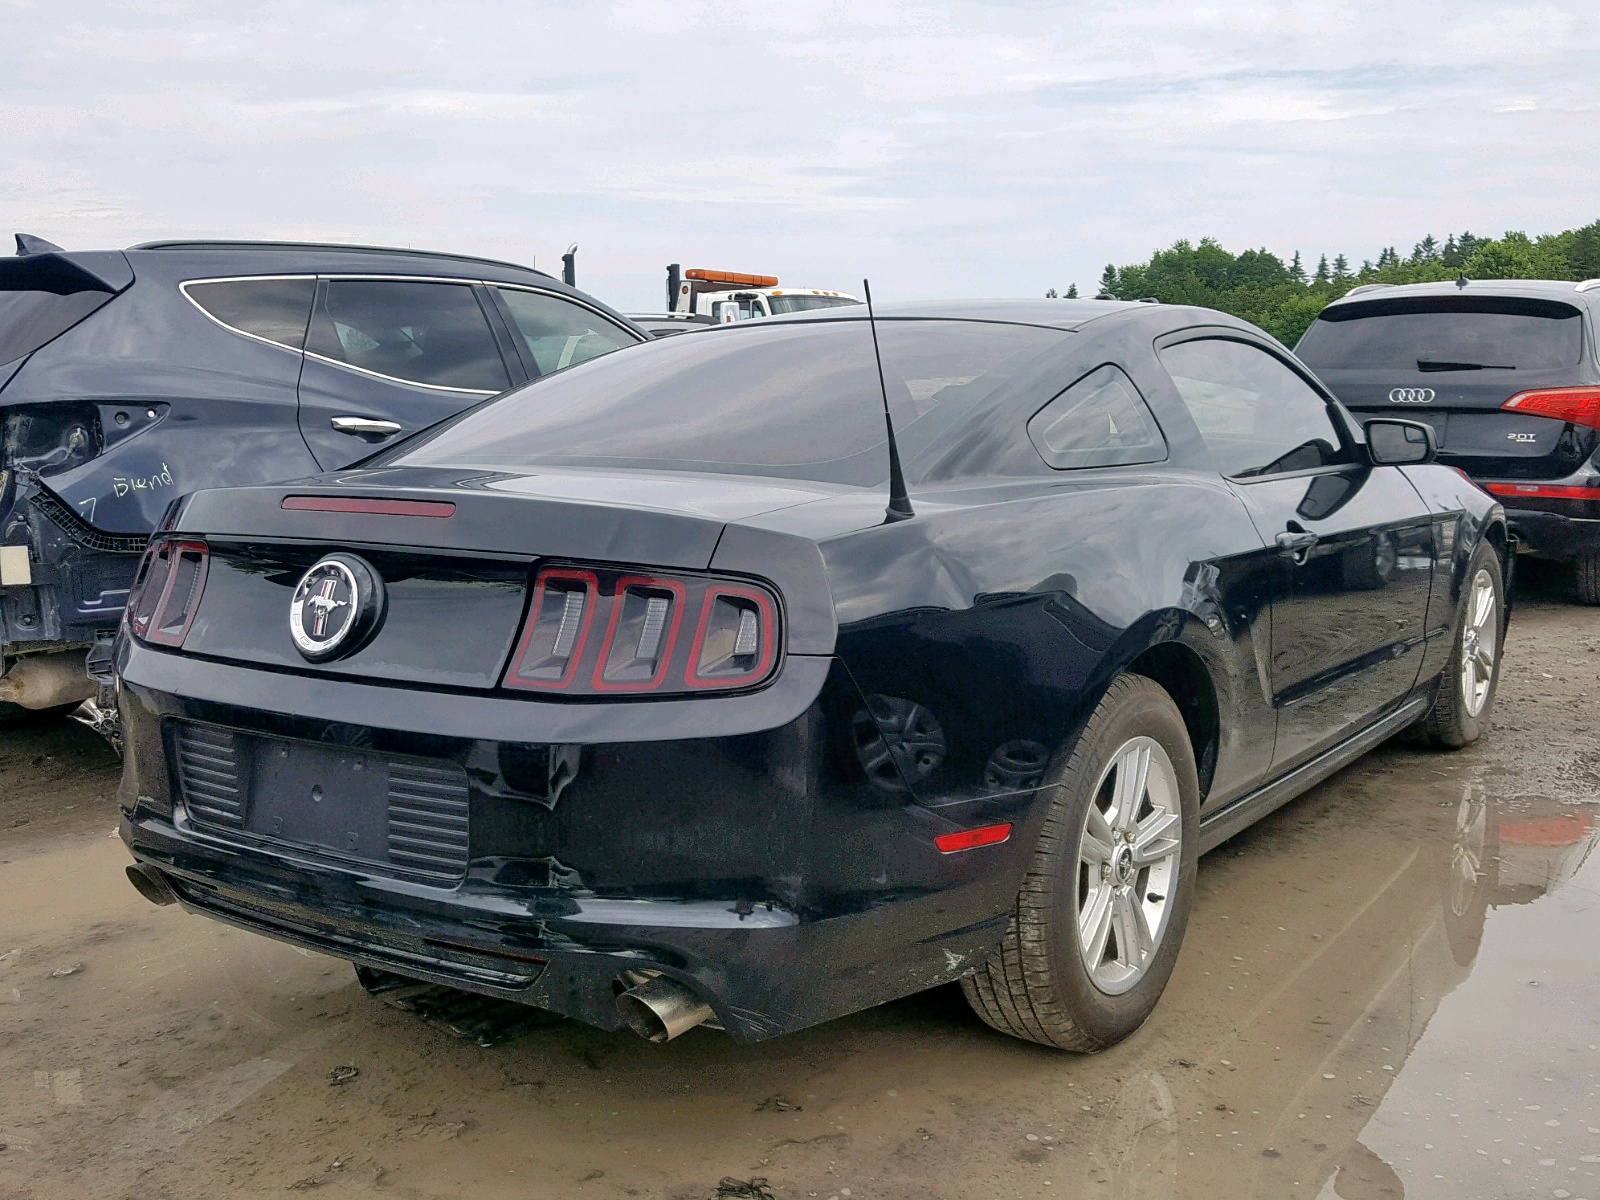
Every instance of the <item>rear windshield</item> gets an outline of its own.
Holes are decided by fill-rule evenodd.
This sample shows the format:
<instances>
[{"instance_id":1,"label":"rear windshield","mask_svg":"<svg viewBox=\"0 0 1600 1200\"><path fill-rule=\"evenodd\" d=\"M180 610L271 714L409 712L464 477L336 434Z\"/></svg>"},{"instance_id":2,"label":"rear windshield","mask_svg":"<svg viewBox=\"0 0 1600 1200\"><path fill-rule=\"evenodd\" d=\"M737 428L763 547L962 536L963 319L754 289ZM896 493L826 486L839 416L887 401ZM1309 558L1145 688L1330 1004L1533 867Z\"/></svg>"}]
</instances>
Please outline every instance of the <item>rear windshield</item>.
<instances>
[{"instance_id":1,"label":"rear windshield","mask_svg":"<svg viewBox=\"0 0 1600 1200\"><path fill-rule=\"evenodd\" d=\"M888 478L882 400L870 329L865 321L844 320L802 324L729 326L687 338L666 339L597 359L504 395L370 462L490 470L543 465L623 466L777 476L868 487ZM1072 335L1063 331L1016 325L930 320L879 321L885 378L903 458L908 459L1007 385L1027 364Z\"/></svg>"},{"instance_id":2,"label":"rear windshield","mask_svg":"<svg viewBox=\"0 0 1600 1200\"><path fill-rule=\"evenodd\" d=\"M1584 345L1580 310L1560 302L1521 298L1441 297L1424 300L1386 299L1329 308L1313 323L1296 348L1298 356L1312 368L1405 369L1423 372L1492 369L1545 370L1573 367L1580 363Z\"/></svg>"},{"instance_id":3,"label":"rear windshield","mask_svg":"<svg viewBox=\"0 0 1600 1200\"><path fill-rule=\"evenodd\" d=\"M4 277L0 275L0 365L7 364L32 352L58 336L113 298L114 293L102 290L76 290L63 294L47 290L9 288Z\"/></svg>"}]
</instances>

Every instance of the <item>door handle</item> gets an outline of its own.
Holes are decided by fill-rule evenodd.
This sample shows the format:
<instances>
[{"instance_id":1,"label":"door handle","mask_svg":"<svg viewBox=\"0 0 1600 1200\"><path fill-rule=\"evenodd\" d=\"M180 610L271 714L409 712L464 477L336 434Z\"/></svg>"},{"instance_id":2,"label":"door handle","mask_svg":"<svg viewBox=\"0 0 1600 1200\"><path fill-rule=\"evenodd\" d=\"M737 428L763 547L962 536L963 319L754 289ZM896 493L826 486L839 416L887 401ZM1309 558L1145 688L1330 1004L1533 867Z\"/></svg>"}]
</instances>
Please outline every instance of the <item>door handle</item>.
<instances>
[{"instance_id":1,"label":"door handle","mask_svg":"<svg viewBox=\"0 0 1600 1200\"><path fill-rule=\"evenodd\" d=\"M1275 540L1279 555L1299 565L1304 563L1309 552L1319 541L1318 535L1309 531L1297 530L1277 533Z\"/></svg>"},{"instance_id":2,"label":"door handle","mask_svg":"<svg viewBox=\"0 0 1600 1200\"><path fill-rule=\"evenodd\" d=\"M398 422L357 416L334 416L330 421L332 428L339 432L356 436L377 437L387 437L402 431L402 427Z\"/></svg>"}]
</instances>

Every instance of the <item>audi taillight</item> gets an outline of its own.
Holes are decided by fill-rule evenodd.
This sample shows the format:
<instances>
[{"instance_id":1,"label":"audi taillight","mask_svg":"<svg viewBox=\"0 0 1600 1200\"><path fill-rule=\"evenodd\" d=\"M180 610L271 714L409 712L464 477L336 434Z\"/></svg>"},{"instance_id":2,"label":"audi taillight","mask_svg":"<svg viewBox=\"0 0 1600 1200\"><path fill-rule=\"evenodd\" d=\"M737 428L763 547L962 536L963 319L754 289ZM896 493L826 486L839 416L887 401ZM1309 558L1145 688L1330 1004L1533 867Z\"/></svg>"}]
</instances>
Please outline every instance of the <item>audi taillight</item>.
<instances>
[{"instance_id":1,"label":"audi taillight","mask_svg":"<svg viewBox=\"0 0 1600 1200\"><path fill-rule=\"evenodd\" d=\"M1503 410L1546 417L1594 428L1600 428L1600 387L1588 386L1577 386L1524 391L1512 397L1501 406Z\"/></svg>"},{"instance_id":2,"label":"audi taillight","mask_svg":"<svg viewBox=\"0 0 1600 1200\"><path fill-rule=\"evenodd\" d=\"M142 640L168 646L181 646L188 633L199 605L208 570L209 552L205 543L197 541L159 540L152 543L147 551L128 599L126 615L130 630Z\"/></svg>"},{"instance_id":3,"label":"audi taillight","mask_svg":"<svg viewBox=\"0 0 1600 1200\"><path fill-rule=\"evenodd\" d=\"M610 571L599 568L552 566L537 572L528 614L502 683L507 688L561 692L573 695L664 694L751 687L764 681L775 669L780 633L777 598L760 585L698 577Z\"/></svg>"}]
</instances>

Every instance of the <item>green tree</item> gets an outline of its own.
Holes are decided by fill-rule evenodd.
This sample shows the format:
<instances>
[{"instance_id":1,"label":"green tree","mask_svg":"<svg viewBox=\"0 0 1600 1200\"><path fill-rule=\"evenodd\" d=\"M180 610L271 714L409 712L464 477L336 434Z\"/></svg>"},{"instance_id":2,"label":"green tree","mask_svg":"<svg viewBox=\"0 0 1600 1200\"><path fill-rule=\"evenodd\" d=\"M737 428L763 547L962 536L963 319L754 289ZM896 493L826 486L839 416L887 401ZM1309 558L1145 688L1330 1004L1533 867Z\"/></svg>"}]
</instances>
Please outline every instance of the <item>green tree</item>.
<instances>
[{"instance_id":1,"label":"green tree","mask_svg":"<svg viewBox=\"0 0 1600 1200\"><path fill-rule=\"evenodd\" d=\"M1119 284L1117 268L1112 264L1107 264L1101 277L1099 294L1106 297L1119 298Z\"/></svg>"},{"instance_id":2,"label":"green tree","mask_svg":"<svg viewBox=\"0 0 1600 1200\"><path fill-rule=\"evenodd\" d=\"M1295 250L1289 270L1290 275L1293 281L1300 284L1307 283L1307 278L1301 260L1301 253Z\"/></svg>"},{"instance_id":3,"label":"green tree","mask_svg":"<svg viewBox=\"0 0 1600 1200\"><path fill-rule=\"evenodd\" d=\"M1346 282L1351 278L1348 257L1341 252L1334 258L1332 278L1333 282L1337 284Z\"/></svg>"},{"instance_id":4,"label":"green tree","mask_svg":"<svg viewBox=\"0 0 1600 1200\"><path fill-rule=\"evenodd\" d=\"M1051 299L1058 298L1058 294L1055 288L1049 288L1045 294L1044 298Z\"/></svg>"},{"instance_id":5,"label":"green tree","mask_svg":"<svg viewBox=\"0 0 1600 1200\"><path fill-rule=\"evenodd\" d=\"M1313 286L1320 288L1328 287L1330 280L1330 271L1327 257L1324 253L1320 258L1313 279Z\"/></svg>"},{"instance_id":6,"label":"green tree","mask_svg":"<svg viewBox=\"0 0 1600 1200\"><path fill-rule=\"evenodd\" d=\"M1079 294L1075 282L1070 284L1064 298L1073 299L1079 298Z\"/></svg>"}]
</instances>

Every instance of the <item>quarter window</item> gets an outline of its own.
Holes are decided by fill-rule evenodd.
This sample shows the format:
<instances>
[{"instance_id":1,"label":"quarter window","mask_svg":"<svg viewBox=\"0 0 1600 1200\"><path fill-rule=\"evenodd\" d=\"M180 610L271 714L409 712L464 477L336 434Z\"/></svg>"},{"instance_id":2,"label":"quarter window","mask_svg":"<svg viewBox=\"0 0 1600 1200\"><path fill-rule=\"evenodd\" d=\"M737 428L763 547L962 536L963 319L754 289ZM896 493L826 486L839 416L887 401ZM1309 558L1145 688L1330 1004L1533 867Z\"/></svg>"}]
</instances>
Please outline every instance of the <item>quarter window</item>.
<instances>
[{"instance_id":1,"label":"quarter window","mask_svg":"<svg viewBox=\"0 0 1600 1200\"><path fill-rule=\"evenodd\" d=\"M225 326L298 351L303 348L316 284L314 277L287 279L256 279L195 282L186 285L184 291L202 310Z\"/></svg>"},{"instance_id":2,"label":"quarter window","mask_svg":"<svg viewBox=\"0 0 1600 1200\"><path fill-rule=\"evenodd\" d=\"M1130 379L1117 367L1107 364L1076 381L1030 419L1027 427L1028 435L1047 464L1057 469L1153 462L1166 458L1166 447L1156 423Z\"/></svg>"},{"instance_id":3,"label":"quarter window","mask_svg":"<svg viewBox=\"0 0 1600 1200\"><path fill-rule=\"evenodd\" d=\"M1313 469L1352 462L1326 400L1281 360L1256 346L1231 339L1209 338L1179 343L1158 352L1222 475L1239 478Z\"/></svg>"},{"instance_id":4,"label":"quarter window","mask_svg":"<svg viewBox=\"0 0 1600 1200\"><path fill-rule=\"evenodd\" d=\"M488 322L469 284L376 280L330 280L313 316L306 349L318 356L390 377L429 386L486 392L503 391L511 382Z\"/></svg>"},{"instance_id":5,"label":"quarter window","mask_svg":"<svg viewBox=\"0 0 1600 1200\"><path fill-rule=\"evenodd\" d=\"M616 349L637 344L639 339L589 309L544 293L501 288L500 293L512 318L517 334L521 336L542 377Z\"/></svg>"}]
</instances>

